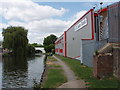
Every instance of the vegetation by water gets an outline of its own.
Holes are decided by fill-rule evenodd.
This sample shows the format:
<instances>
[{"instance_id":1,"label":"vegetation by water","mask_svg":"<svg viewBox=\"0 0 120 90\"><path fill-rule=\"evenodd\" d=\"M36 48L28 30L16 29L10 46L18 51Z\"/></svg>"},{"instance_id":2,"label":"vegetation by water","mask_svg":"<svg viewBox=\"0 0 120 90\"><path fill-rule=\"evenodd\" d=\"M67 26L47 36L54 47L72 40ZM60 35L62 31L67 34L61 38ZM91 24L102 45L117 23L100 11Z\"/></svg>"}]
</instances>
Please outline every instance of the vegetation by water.
<instances>
[{"instance_id":1,"label":"vegetation by water","mask_svg":"<svg viewBox=\"0 0 120 90\"><path fill-rule=\"evenodd\" d=\"M67 81L67 79L64 74L64 72L61 67L61 66L53 62L57 61L52 57L50 56L49 55L46 63L48 68L45 78L46 76L46 79L43 84L42 87L45 88L55 88L59 86Z\"/></svg>"},{"instance_id":2,"label":"vegetation by water","mask_svg":"<svg viewBox=\"0 0 120 90\"><path fill-rule=\"evenodd\" d=\"M3 37L3 48L6 49L7 49L8 53L12 54L10 55L19 56L23 56L30 55L35 53L35 51L34 47L28 44L28 40L27 36L28 30L22 27L18 27L20 26L16 27L11 26L7 27L5 30L4 28L2 33Z\"/></svg>"},{"instance_id":3,"label":"vegetation by water","mask_svg":"<svg viewBox=\"0 0 120 90\"><path fill-rule=\"evenodd\" d=\"M69 65L67 66L71 66L70 67L74 72L78 78L79 79L81 79L86 80L84 81L88 83L86 85L90 87L88 88L118 88L119 84L117 79L116 78L112 76L105 78L101 80L99 80L93 77L93 72L92 68L88 67L84 65L80 64L80 61L71 59L69 58L64 57L56 55L56 56L62 60L67 64Z\"/></svg>"}]
</instances>

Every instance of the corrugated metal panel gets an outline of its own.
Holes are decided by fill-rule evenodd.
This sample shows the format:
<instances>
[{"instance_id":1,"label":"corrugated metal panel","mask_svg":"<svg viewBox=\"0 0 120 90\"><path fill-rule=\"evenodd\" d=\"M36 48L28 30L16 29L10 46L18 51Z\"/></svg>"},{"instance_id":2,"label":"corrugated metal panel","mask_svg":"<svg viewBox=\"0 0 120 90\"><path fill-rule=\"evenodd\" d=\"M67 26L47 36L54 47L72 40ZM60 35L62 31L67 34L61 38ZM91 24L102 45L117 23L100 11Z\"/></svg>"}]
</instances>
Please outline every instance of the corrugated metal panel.
<instances>
[{"instance_id":1,"label":"corrugated metal panel","mask_svg":"<svg viewBox=\"0 0 120 90\"><path fill-rule=\"evenodd\" d=\"M97 38L97 37L94 38L96 39L92 40L83 40L82 43L82 53L83 57L82 55L83 59L83 64L89 66L89 67L93 67L93 54L94 54L96 50L98 50L102 47L107 43L107 39L105 40L98 41ZM96 34L95 34L95 36L98 36Z\"/></svg>"},{"instance_id":2,"label":"corrugated metal panel","mask_svg":"<svg viewBox=\"0 0 120 90\"><path fill-rule=\"evenodd\" d=\"M83 64L89 66L89 67L93 67L93 55L95 51L96 49L97 51L98 46L96 45L97 43L96 42L92 40L93 41L87 41L89 40L81 42L84 44L82 44L83 48L82 46L83 51L82 49L83 53Z\"/></svg>"},{"instance_id":3,"label":"corrugated metal panel","mask_svg":"<svg viewBox=\"0 0 120 90\"><path fill-rule=\"evenodd\" d=\"M109 42L113 42L111 43L115 42L113 43L120 42L120 2L113 4L109 6L108 7L108 19L109 33Z\"/></svg>"}]
</instances>

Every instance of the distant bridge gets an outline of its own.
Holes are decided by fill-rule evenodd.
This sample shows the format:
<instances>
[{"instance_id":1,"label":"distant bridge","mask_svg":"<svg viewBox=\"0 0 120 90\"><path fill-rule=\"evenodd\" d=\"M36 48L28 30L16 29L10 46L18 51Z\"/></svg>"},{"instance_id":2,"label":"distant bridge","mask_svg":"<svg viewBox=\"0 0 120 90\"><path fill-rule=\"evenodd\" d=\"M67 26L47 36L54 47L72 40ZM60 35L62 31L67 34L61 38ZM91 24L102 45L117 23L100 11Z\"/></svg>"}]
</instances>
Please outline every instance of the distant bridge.
<instances>
[{"instance_id":1,"label":"distant bridge","mask_svg":"<svg viewBox=\"0 0 120 90\"><path fill-rule=\"evenodd\" d=\"M35 47L35 50L41 50L44 54L45 52L44 48L40 47Z\"/></svg>"}]
</instances>

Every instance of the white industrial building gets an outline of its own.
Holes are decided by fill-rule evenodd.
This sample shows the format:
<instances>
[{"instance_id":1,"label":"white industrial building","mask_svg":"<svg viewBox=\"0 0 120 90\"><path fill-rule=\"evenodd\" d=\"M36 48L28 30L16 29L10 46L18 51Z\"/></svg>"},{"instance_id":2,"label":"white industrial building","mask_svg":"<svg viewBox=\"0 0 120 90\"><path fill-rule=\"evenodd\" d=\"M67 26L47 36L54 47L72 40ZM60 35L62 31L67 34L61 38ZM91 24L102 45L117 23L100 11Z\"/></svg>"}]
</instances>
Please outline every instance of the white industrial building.
<instances>
[{"instance_id":1,"label":"white industrial building","mask_svg":"<svg viewBox=\"0 0 120 90\"><path fill-rule=\"evenodd\" d=\"M63 56L79 60L84 64L91 67L93 66L93 55L96 50L98 50L107 44L107 43L118 42L120 43L120 37L118 33L118 31L120 32L119 26L120 26L120 6L120 1L100 10L96 11L93 10L95 9L91 9L78 20L67 30L55 41L55 53L59 55L63 55ZM113 16L118 15L115 17ZM112 34L113 32L114 34L114 35ZM116 21L116 25L115 23ZM111 29L112 27L112 31Z\"/></svg>"}]
</instances>

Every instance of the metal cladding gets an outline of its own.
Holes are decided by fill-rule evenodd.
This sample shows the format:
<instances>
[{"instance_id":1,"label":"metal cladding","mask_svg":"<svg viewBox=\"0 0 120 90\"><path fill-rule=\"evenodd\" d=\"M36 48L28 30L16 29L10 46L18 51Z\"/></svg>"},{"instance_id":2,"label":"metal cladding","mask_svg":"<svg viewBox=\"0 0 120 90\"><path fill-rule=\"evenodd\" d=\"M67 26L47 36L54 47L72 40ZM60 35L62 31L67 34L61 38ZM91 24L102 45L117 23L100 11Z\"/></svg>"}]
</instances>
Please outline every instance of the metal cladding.
<instances>
[{"instance_id":1,"label":"metal cladding","mask_svg":"<svg viewBox=\"0 0 120 90\"><path fill-rule=\"evenodd\" d=\"M108 20L109 24L108 23L109 26L109 42L113 43L117 42L120 43L120 2L113 4L109 6L108 7L108 14L109 22Z\"/></svg>"},{"instance_id":2,"label":"metal cladding","mask_svg":"<svg viewBox=\"0 0 120 90\"><path fill-rule=\"evenodd\" d=\"M120 7L120 2L119 2L102 9L95 11L92 9L91 9L85 14L77 21L66 31L56 40L55 45L55 53L67 57L79 60L84 64L91 67L93 66L93 54L94 54L96 50L98 50L108 43L111 42L120 42Z\"/></svg>"}]
</instances>

